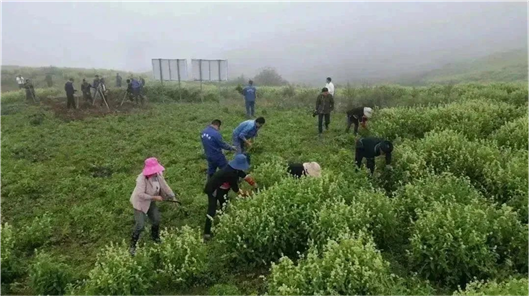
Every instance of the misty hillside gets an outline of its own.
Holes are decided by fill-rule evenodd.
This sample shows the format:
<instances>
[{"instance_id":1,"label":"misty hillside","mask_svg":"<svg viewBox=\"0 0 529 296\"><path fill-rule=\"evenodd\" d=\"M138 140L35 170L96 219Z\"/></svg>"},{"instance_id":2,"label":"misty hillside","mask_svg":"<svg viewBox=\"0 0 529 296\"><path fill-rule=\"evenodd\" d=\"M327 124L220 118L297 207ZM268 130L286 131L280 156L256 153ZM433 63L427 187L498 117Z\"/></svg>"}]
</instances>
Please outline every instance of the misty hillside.
<instances>
[{"instance_id":1,"label":"misty hillside","mask_svg":"<svg viewBox=\"0 0 529 296\"><path fill-rule=\"evenodd\" d=\"M413 79L401 82L408 82L420 84L447 83L476 82L506 82L527 81L528 77L528 60L527 51L522 49L505 52L500 52L489 55L482 58L474 59L462 62L448 64L441 68L424 73Z\"/></svg>"}]
</instances>

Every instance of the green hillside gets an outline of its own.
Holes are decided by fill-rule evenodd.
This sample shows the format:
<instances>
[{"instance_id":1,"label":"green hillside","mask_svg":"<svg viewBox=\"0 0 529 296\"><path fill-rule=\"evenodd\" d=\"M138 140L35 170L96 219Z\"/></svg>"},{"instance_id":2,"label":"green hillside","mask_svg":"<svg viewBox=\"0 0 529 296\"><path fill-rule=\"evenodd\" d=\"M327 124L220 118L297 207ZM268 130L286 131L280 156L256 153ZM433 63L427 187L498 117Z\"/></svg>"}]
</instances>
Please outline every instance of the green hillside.
<instances>
[{"instance_id":1,"label":"green hillside","mask_svg":"<svg viewBox=\"0 0 529 296\"><path fill-rule=\"evenodd\" d=\"M439 69L431 71L422 76L420 81L427 84L438 83L463 82L504 82L527 81L528 77L528 60L527 51L521 49L512 51L496 53L485 57L461 63L449 64Z\"/></svg>"}]
</instances>

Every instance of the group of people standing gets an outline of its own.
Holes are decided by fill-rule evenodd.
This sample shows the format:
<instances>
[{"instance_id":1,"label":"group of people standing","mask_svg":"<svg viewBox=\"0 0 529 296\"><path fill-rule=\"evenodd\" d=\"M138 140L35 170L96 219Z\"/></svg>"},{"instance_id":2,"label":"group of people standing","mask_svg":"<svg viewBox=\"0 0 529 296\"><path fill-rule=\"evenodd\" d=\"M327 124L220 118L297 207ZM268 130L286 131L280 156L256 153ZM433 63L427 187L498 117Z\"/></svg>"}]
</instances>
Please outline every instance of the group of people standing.
<instances>
[{"instance_id":1,"label":"group of people standing","mask_svg":"<svg viewBox=\"0 0 529 296\"><path fill-rule=\"evenodd\" d=\"M103 96L107 94L107 89L105 79L96 74L92 84L91 84L85 79L82 80L81 89L84 100L89 103L93 102L98 93L101 97L100 105L103 105ZM142 76L137 79L132 77L126 80L127 84L126 95L129 100L134 102L134 98L138 104L141 97L141 104L144 104L143 88L146 82ZM67 109L76 108L74 96L76 90L73 85L74 80L71 77L66 83L64 88L67 96ZM120 88L122 85L122 78L118 72L116 78L116 87Z\"/></svg>"}]
</instances>

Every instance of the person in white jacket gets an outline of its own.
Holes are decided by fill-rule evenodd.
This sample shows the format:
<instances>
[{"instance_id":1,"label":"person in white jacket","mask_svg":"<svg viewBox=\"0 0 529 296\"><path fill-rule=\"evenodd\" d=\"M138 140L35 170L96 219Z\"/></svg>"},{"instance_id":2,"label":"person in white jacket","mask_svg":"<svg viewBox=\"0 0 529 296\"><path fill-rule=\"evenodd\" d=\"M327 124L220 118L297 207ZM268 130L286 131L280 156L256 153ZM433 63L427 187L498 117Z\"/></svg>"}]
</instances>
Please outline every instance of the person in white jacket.
<instances>
[{"instance_id":1,"label":"person in white jacket","mask_svg":"<svg viewBox=\"0 0 529 296\"><path fill-rule=\"evenodd\" d=\"M332 81L331 77L327 77L327 82L325 87L327 88L329 93L334 97L335 93L335 89L334 84L330 81Z\"/></svg>"},{"instance_id":2,"label":"person in white jacket","mask_svg":"<svg viewBox=\"0 0 529 296\"><path fill-rule=\"evenodd\" d=\"M19 87L19 89L25 88L24 87L25 79L20 75L19 74L16 78L17 83Z\"/></svg>"}]
</instances>

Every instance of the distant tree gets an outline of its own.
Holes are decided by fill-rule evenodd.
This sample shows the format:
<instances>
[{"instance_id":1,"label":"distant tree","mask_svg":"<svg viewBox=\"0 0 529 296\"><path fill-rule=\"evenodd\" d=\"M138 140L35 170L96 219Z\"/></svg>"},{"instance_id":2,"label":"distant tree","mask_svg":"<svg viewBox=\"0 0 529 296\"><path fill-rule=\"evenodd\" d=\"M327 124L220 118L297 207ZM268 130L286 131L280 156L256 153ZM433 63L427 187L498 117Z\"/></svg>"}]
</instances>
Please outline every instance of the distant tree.
<instances>
[{"instance_id":1,"label":"distant tree","mask_svg":"<svg viewBox=\"0 0 529 296\"><path fill-rule=\"evenodd\" d=\"M289 83L279 75L275 69L271 68L266 68L262 70L261 71L261 72L255 76L254 80L255 84L259 85L274 86L281 86L286 85Z\"/></svg>"}]
</instances>

